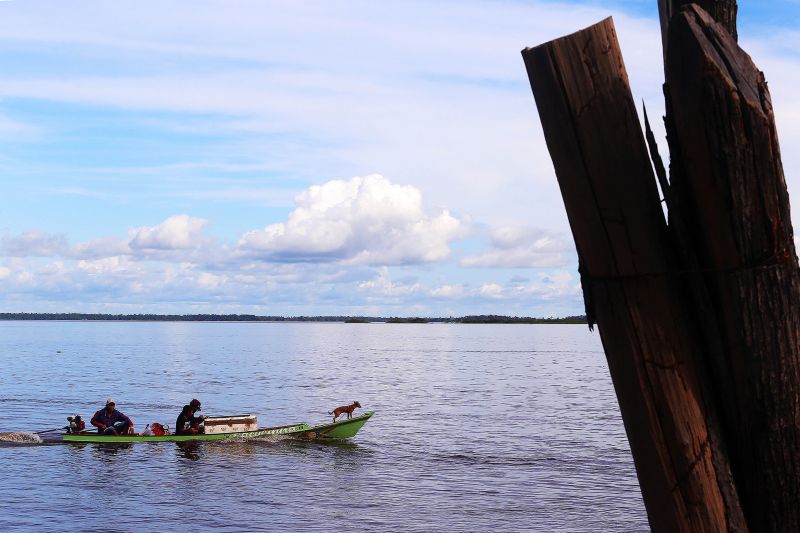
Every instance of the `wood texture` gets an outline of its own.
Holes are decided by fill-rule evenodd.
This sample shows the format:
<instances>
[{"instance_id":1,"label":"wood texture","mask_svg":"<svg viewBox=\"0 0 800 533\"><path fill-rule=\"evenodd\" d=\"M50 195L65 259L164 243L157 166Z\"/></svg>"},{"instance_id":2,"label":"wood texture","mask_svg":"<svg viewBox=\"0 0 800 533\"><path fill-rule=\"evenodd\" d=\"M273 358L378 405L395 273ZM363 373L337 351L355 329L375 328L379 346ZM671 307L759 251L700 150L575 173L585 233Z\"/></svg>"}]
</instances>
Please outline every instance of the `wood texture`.
<instances>
[{"instance_id":1,"label":"wood texture","mask_svg":"<svg viewBox=\"0 0 800 533\"><path fill-rule=\"evenodd\" d=\"M669 23L674 15L680 12L681 6L693 3L698 5L704 10L711 15L711 17L725 28L734 40L738 40L737 23L737 18L738 6L736 0L658 0L658 6L662 37L662 44L664 52L664 56L666 57L668 31Z\"/></svg>"},{"instance_id":2,"label":"wood texture","mask_svg":"<svg viewBox=\"0 0 800 533\"><path fill-rule=\"evenodd\" d=\"M680 246L694 259L703 288L693 292L705 337L705 364L710 376L734 476L748 525L752 531L800 531L800 306L800 274L794 245L788 198L770 98L764 77L723 25L695 5L684 6L669 24L666 91L668 102L667 126L673 163L671 167L671 220L674 216L687 229L675 231Z\"/></svg>"},{"instance_id":3,"label":"wood texture","mask_svg":"<svg viewBox=\"0 0 800 533\"><path fill-rule=\"evenodd\" d=\"M597 321L634 459L651 527L656 532L746 531L715 413L707 406L705 374L694 367L694 361L702 360L680 284L671 274L675 269L669 235L611 18L579 32L522 52L576 244L588 317Z\"/></svg>"}]
</instances>

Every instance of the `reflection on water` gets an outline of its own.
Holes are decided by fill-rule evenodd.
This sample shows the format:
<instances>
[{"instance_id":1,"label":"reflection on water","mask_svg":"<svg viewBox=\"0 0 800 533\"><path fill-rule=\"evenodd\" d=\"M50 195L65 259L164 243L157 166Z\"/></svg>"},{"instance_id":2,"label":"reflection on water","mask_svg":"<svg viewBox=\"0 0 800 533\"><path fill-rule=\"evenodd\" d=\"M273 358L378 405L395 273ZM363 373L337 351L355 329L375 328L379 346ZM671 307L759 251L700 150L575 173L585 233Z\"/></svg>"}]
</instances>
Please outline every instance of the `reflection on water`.
<instances>
[{"instance_id":1,"label":"reflection on water","mask_svg":"<svg viewBox=\"0 0 800 533\"><path fill-rule=\"evenodd\" d=\"M351 441L311 441L286 437L274 437L267 439L263 438L248 440L203 441L174 442L176 457L193 461L210 460L221 457L234 458L246 458L256 456L281 456L292 455L298 458L309 454L326 453L334 466L353 464L362 462L371 455L372 451L370 447ZM157 443L162 446L167 443Z\"/></svg>"},{"instance_id":2,"label":"reflection on water","mask_svg":"<svg viewBox=\"0 0 800 533\"><path fill-rule=\"evenodd\" d=\"M200 459L204 443L200 442L176 442L175 445L176 454L178 457L196 461Z\"/></svg>"},{"instance_id":3,"label":"reflection on water","mask_svg":"<svg viewBox=\"0 0 800 533\"><path fill-rule=\"evenodd\" d=\"M94 453L93 456L99 460L107 460L107 456L113 456L120 454L130 453L133 447L133 443L88 443Z\"/></svg>"},{"instance_id":4,"label":"reflection on water","mask_svg":"<svg viewBox=\"0 0 800 533\"><path fill-rule=\"evenodd\" d=\"M217 441L132 443L93 443L0 447L4 475L0 477L0 530L60 531L71 527L71 517L63 509L96 509L99 502L115 502L113 524L120 530L186 531L186 504L204 511L198 529L298 531L317 530L354 531L646 531L647 526L637 482L599 340L582 326L492 325L288 324L0 322L0 432L53 427L69 414L91 414L111 395L139 429L155 420L169 421L193 397L202 399L204 415L255 413L261 426L327 422L331 408L357 400L376 414L350 442L306 441L272 437L256 441ZM127 378L111 390L100 380L85 380L86 373L105 364ZM80 529L113 530L104 514L85 512ZM57 387L53 383L81 383L81 387Z\"/></svg>"}]
</instances>

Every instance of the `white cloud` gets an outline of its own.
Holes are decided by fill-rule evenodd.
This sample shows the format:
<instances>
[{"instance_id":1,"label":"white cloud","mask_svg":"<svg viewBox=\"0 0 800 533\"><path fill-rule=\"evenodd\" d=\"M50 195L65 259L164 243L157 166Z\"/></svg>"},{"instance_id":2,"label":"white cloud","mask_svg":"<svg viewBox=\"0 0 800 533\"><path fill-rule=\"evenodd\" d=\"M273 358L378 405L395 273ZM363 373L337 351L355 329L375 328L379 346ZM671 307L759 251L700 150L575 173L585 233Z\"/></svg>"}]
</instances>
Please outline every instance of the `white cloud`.
<instances>
[{"instance_id":1,"label":"white cloud","mask_svg":"<svg viewBox=\"0 0 800 533\"><path fill-rule=\"evenodd\" d=\"M582 293L580 284L575 278L572 273L562 270L546 274L540 274L538 282L521 288L524 292L546 300L550 300L562 297L575 298L581 298Z\"/></svg>"},{"instance_id":2,"label":"white cloud","mask_svg":"<svg viewBox=\"0 0 800 533\"><path fill-rule=\"evenodd\" d=\"M499 298L503 296L503 287L496 283L484 283L478 290L478 292L481 296L491 298Z\"/></svg>"},{"instance_id":3,"label":"white cloud","mask_svg":"<svg viewBox=\"0 0 800 533\"><path fill-rule=\"evenodd\" d=\"M91 276L102 276L141 272L139 271L124 257L115 256L92 260L80 260L77 264L78 269Z\"/></svg>"},{"instance_id":4,"label":"white cloud","mask_svg":"<svg viewBox=\"0 0 800 533\"><path fill-rule=\"evenodd\" d=\"M441 298L457 298L463 296L465 292L465 287L462 285L442 285L431 290L430 292L431 296Z\"/></svg>"},{"instance_id":5,"label":"white cloud","mask_svg":"<svg viewBox=\"0 0 800 533\"><path fill-rule=\"evenodd\" d=\"M580 285L569 272L562 270L557 270L547 273L540 273L534 282L526 278L512 277L506 285L497 282L487 281L476 288L470 289L464 285L443 285L430 290L429 294L436 298L459 299L477 302L481 300L503 300L511 302L524 302L549 301L562 298L566 301L579 301L582 295Z\"/></svg>"},{"instance_id":6,"label":"white cloud","mask_svg":"<svg viewBox=\"0 0 800 533\"><path fill-rule=\"evenodd\" d=\"M420 283L407 284L395 282L390 279L388 268L384 267L379 270L379 275L376 279L360 282L357 287L361 290L366 291L372 295L393 296L391 297L402 296L408 296L413 295L419 292L421 288Z\"/></svg>"},{"instance_id":7,"label":"white cloud","mask_svg":"<svg viewBox=\"0 0 800 533\"><path fill-rule=\"evenodd\" d=\"M65 235L54 235L37 229L26 231L16 236L4 236L0 241L0 255L12 257L51 257L60 256L65 258L90 260L125 256L154 259L159 257L172 260L181 259L174 252L191 252L211 243L203 237L202 230L207 224L206 220L183 214L172 216L156 226L147 226L131 229L127 238L115 237L105 237L70 245Z\"/></svg>"},{"instance_id":8,"label":"white cloud","mask_svg":"<svg viewBox=\"0 0 800 533\"><path fill-rule=\"evenodd\" d=\"M4 236L0 242L0 251L2 251L2 255L16 257L48 257L63 254L68 249L67 238L63 235L53 235L37 229L33 229L25 232L15 237Z\"/></svg>"},{"instance_id":9,"label":"white cloud","mask_svg":"<svg viewBox=\"0 0 800 533\"><path fill-rule=\"evenodd\" d=\"M0 114L0 137L6 137L15 141L27 138L31 140L36 140L41 133L39 129L33 126L10 118L4 115Z\"/></svg>"},{"instance_id":10,"label":"white cloud","mask_svg":"<svg viewBox=\"0 0 800 533\"><path fill-rule=\"evenodd\" d=\"M131 231L130 248L137 249L174 250L196 248L201 244L202 230L207 224L206 220L183 214L170 217L160 224L152 227L142 227Z\"/></svg>"},{"instance_id":11,"label":"white cloud","mask_svg":"<svg viewBox=\"0 0 800 533\"><path fill-rule=\"evenodd\" d=\"M566 253L569 249L562 238L550 231L532 228L507 226L498 228L491 231L491 240L492 248L488 251L476 256L466 257L461 262L461 266L472 267L501 267L534 268L564 266L567 262Z\"/></svg>"},{"instance_id":12,"label":"white cloud","mask_svg":"<svg viewBox=\"0 0 800 533\"><path fill-rule=\"evenodd\" d=\"M46 275L57 276L62 274L66 270L64 261L55 261L46 264L40 268L39 272Z\"/></svg>"},{"instance_id":13,"label":"white cloud","mask_svg":"<svg viewBox=\"0 0 800 533\"><path fill-rule=\"evenodd\" d=\"M260 314L368 314L382 316L439 316L492 313L542 316L579 313L581 308L579 286L568 272L560 271L540 273L534 281L517 278L505 283L487 280L471 287L469 283L432 284L416 275L419 270L407 267L353 268L330 263L316 264L290 264L255 262L221 265L211 268L195 262L178 262L143 259L124 255L99 259L43 261L39 258L11 258L0 270L0 293L6 309L15 302L21 302L16 310L36 310L30 307L40 301L49 310L60 311L64 309L58 302L69 302L72 309L89 311L124 312L132 306L143 312L254 312Z\"/></svg>"},{"instance_id":14,"label":"white cloud","mask_svg":"<svg viewBox=\"0 0 800 533\"><path fill-rule=\"evenodd\" d=\"M354 264L393 265L431 262L445 260L450 254L449 242L463 234L464 226L446 210L425 212L420 191L414 187L394 184L382 176L375 174L364 177L355 177L347 181L336 180L312 187L297 196L295 209L284 223L272 224L263 229L246 232L239 241L240 248L277 261L343 261Z\"/></svg>"},{"instance_id":15,"label":"white cloud","mask_svg":"<svg viewBox=\"0 0 800 533\"><path fill-rule=\"evenodd\" d=\"M226 281L226 277L206 272L203 272L198 275L197 280L197 285L203 289L210 290L219 289Z\"/></svg>"},{"instance_id":16,"label":"white cloud","mask_svg":"<svg viewBox=\"0 0 800 533\"><path fill-rule=\"evenodd\" d=\"M68 256L72 258L81 259L97 259L122 255L129 255L133 253L127 239L113 237L97 238L87 242L77 244L71 247Z\"/></svg>"}]
</instances>

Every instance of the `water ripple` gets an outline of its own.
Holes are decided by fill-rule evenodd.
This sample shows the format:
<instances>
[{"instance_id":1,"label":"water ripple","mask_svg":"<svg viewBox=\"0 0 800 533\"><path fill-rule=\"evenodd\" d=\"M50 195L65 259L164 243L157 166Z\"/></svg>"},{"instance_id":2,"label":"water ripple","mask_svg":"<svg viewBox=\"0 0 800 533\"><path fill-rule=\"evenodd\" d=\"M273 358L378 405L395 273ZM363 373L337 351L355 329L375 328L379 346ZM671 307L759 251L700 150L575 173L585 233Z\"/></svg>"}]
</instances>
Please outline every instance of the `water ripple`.
<instances>
[{"instance_id":1,"label":"water ripple","mask_svg":"<svg viewBox=\"0 0 800 533\"><path fill-rule=\"evenodd\" d=\"M65 416L77 413L89 418L110 395L139 428L155 420L172 426L181 406L194 397L202 398L205 414L256 413L262 425L328 421L331 408L356 400L376 414L353 441L340 443L307 442L281 438L231 442L42 445L36 446L0 445L4 476L0 477L0 530L64 531L74 523L70 510L80 510L80 529L186 531L186 519L194 510L197 529L225 531L647 531L647 524L630 454L598 337L579 325L464 325L316 324L5 322L0 342L0 432L37 431L66 424ZM113 502L113 519L94 511L100 502Z\"/></svg>"}]
</instances>

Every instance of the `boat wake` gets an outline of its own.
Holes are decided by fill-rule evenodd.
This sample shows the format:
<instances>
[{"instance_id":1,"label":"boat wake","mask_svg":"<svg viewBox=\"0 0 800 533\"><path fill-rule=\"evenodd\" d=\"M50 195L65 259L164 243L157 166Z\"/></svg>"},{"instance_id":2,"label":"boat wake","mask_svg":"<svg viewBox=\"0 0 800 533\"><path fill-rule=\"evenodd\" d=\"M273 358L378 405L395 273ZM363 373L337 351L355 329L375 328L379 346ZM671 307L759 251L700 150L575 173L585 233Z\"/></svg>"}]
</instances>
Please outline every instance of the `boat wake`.
<instances>
[{"instance_id":1,"label":"boat wake","mask_svg":"<svg viewBox=\"0 0 800 533\"><path fill-rule=\"evenodd\" d=\"M0 432L0 445L29 444L41 444L43 441L40 436L34 433L26 432Z\"/></svg>"}]
</instances>

